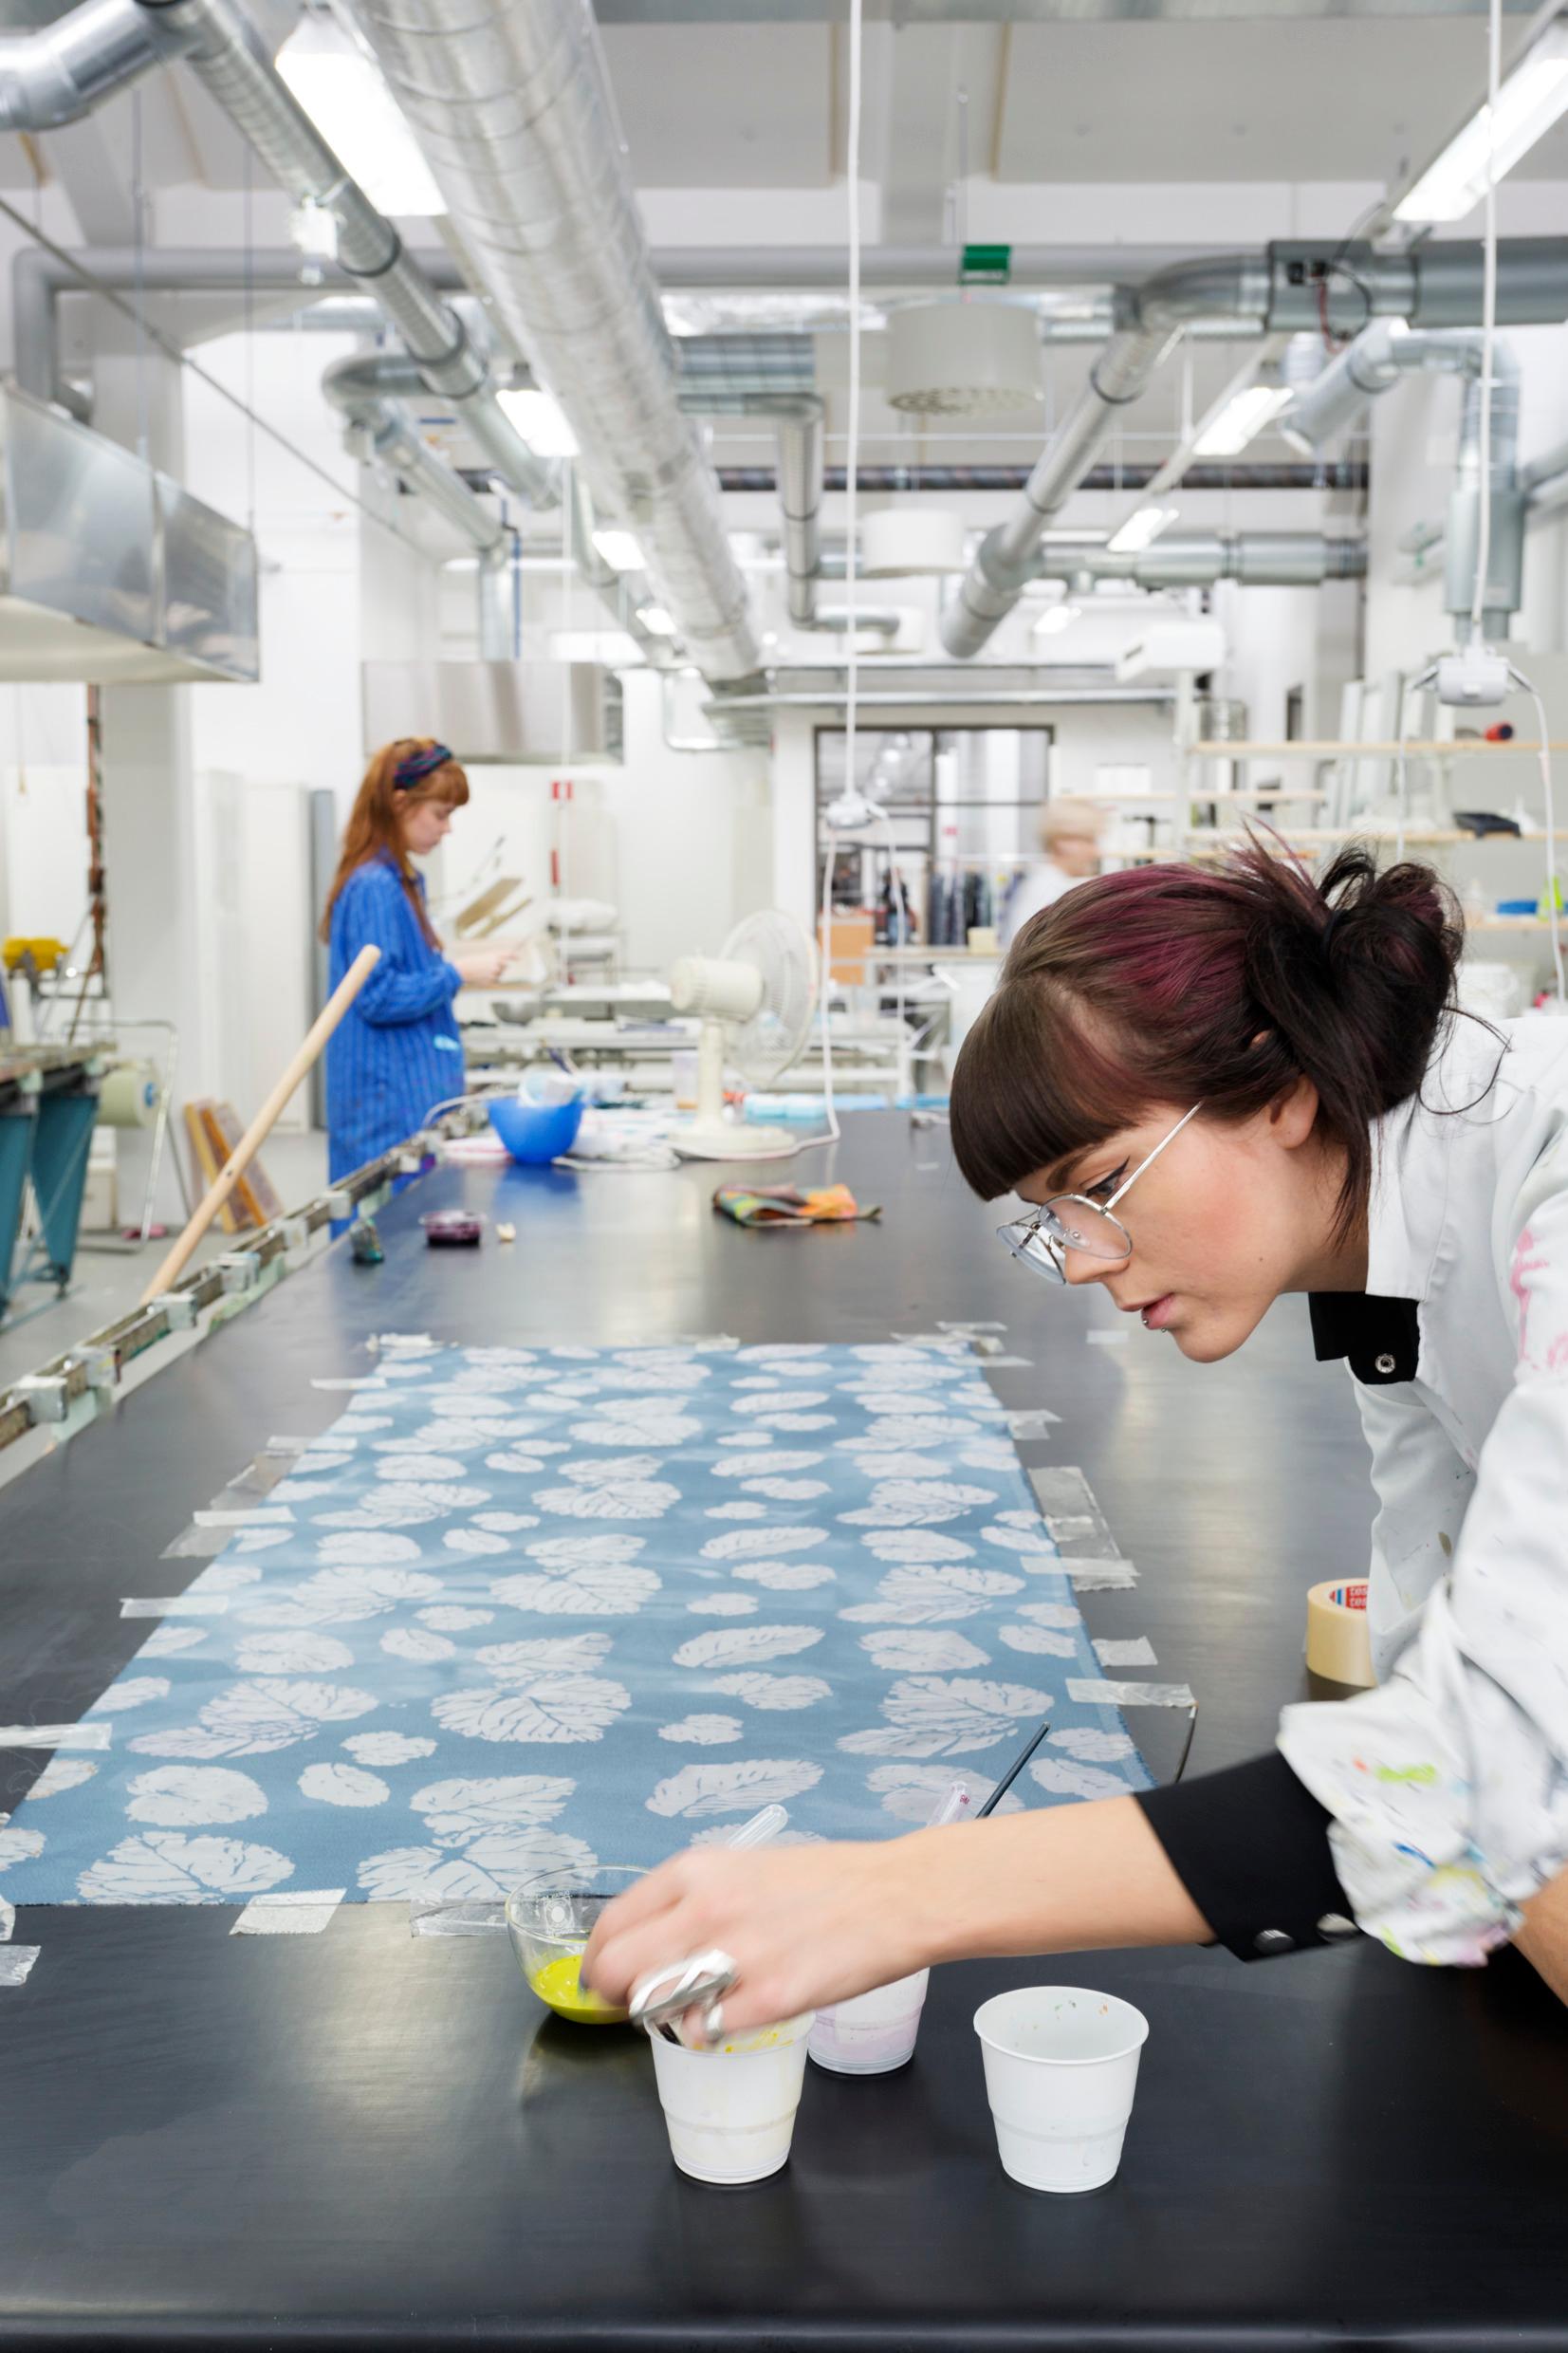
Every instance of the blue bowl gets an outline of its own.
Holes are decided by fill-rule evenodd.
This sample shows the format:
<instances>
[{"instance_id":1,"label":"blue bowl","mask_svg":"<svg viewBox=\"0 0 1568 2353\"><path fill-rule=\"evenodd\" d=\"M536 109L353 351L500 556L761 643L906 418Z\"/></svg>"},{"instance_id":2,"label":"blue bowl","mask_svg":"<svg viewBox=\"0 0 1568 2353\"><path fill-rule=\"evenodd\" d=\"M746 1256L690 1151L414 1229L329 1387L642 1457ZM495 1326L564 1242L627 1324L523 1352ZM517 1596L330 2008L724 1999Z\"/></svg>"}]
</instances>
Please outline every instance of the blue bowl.
<instances>
[{"instance_id":1,"label":"blue bowl","mask_svg":"<svg viewBox=\"0 0 1568 2353\"><path fill-rule=\"evenodd\" d=\"M570 1150L577 1138L585 1106L581 1099L562 1103L527 1103L512 1098L496 1098L488 1106L490 1122L515 1161L525 1165L544 1165Z\"/></svg>"}]
</instances>

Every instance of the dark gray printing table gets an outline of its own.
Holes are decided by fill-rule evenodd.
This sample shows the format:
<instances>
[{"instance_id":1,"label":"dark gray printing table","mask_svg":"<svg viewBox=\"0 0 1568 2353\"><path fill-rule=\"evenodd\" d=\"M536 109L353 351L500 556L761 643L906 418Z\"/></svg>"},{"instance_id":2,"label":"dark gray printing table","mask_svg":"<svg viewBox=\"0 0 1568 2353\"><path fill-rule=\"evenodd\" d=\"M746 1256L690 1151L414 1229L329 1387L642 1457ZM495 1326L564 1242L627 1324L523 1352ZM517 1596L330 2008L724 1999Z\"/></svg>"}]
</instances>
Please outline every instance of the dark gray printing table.
<instances>
[{"instance_id":1,"label":"dark gray printing table","mask_svg":"<svg viewBox=\"0 0 1568 2353\"><path fill-rule=\"evenodd\" d=\"M505 1938L413 1939L403 1905L344 1905L321 1936L231 1939L228 1907L24 1912L17 1931L47 1962L0 1999L0 2344L158 2344L920 2348L1325 2345L1568 2346L1568 2019L1511 1954L1481 1973L1423 1972L1358 1944L1249 1968L1208 1951L966 1966L936 1973L914 2066L876 2084L812 2076L787 2171L750 2190L704 2190L673 2171L646 2054L628 2033L585 2034L548 2018L525 1992ZM367 1334L401 1328L455 1340L634 1341L724 1329L748 1340L874 1340L949 1317L1000 1317L1034 1367L993 1376L1008 1405L1048 1404L1062 1422L1025 1460L1082 1463L1142 1584L1085 1599L1094 1632L1150 1635L1162 1677L1190 1681L1204 1706L1191 1769L1227 1763L1266 1746L1280 1702L1301 1692L1302 1596L1310 1582L1363 1564L1371 1496L1344 1372L1314 1364L1300 1303L1284 1303L1240 1359L1201 1369L1137 1331L1124 1347L1087 1343L1112 1318L1100 1299L1051 1294L1008 1261L934 1137L858 1113L835 1171L887 1209L882 1224L798 1234L746 1233L710 1214L711 1169L671 1177L440 1171L382 1214L386 1265L363 1270L338 1247L0 1493L0 1716L69 1721L101 1692L147 1630L118 1616L118 1598L272 1431L320 1428L339 1408L308 1376L364 1371ZM996 2162L970 2016L982 1997L1045 1973L1099 1984L1139 2003L1153 2028L1120 2177L1097 2196L1059 2201L1011 2186ZM518 1221L514 1251L428 1251L417 1214L462 1199ZM44 1757L0 1756L0 1809L17 1802Z\"/></svg>"}]
</instances>

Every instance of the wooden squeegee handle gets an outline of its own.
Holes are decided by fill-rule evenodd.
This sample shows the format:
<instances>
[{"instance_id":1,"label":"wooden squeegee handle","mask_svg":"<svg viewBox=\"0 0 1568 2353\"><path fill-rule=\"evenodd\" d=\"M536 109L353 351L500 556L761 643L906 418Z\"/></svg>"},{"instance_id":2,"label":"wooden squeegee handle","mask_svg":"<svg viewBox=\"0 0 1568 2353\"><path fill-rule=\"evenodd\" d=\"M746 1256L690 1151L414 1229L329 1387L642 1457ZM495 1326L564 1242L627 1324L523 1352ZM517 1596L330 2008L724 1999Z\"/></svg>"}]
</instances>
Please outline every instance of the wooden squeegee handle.
<instances>
[{"instance_id":1,"label":"wooden squeegee handle","mask_svg":"<svg viewBox=\"0 0 1568 2353\"><path fill-rule=\"evenodd\" d=\"M141 1296L139 1305L145 1306L175 1282L191 1256L304 1078L309 1071L379 959L381 951L371 943L362 948L327 1002Z\"/></svg>"}]
</instances>

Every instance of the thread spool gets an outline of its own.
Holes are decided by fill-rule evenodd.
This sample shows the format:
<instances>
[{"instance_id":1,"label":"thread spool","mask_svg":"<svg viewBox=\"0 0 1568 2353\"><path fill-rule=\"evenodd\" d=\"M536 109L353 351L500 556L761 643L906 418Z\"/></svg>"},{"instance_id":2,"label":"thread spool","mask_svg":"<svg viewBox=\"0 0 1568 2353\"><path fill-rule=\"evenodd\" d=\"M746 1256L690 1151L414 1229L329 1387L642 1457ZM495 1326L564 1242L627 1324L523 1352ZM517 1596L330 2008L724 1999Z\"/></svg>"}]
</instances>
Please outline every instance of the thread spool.
<instances>
[{"instance_id":1,"label":"thread spool","mask_svg":"<svg viewBox=\"0 0 1568 2353\"><path fill-rule=\"evenodd\" d=\"M145 1128L155 1123L159 1104L159 1080L152 1065L145 1064L127 1064L110 1070L102 1080L98 1102L97 1125L117 1128Z\"/></svg>"},{"instance_id":2,"label":"thread spool","mask_svg":"<svg viewBox=\"0 0 1568 2353\"><path fill-rule=\"evenodd\" d=\"M1371 1688L1375 1680L1372 1666L1367 1611L1367 1583L1363 1581L1330 1581L1315 1585L1308 1592L1305 1654L1309 1670L1324 1678L1358 1688Z\"/></svg>"}]
</instances>

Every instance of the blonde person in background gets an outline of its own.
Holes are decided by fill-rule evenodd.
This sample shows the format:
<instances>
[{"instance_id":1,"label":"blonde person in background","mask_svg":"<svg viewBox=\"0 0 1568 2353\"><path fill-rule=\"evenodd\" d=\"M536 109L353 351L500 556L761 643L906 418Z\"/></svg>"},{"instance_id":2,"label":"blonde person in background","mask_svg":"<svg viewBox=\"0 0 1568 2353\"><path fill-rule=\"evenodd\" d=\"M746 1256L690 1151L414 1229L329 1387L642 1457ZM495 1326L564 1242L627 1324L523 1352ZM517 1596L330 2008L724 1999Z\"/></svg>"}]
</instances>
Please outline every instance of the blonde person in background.
<instances>
[{"instance_id":1,"label":"blonde person in background","mask_svg":"<svg viewBox=\"0 0 1568 2353\"><path fill-rule=\"evenodd\" d=\"M1001 945L1009 949L1024 925L1077 884L1099 873L1102 812L1094 803L1079 798L1048 799L1042 807L1039 833L1042 862L1020 872L1003 909Z\"/></svg>"}]
</instances>

